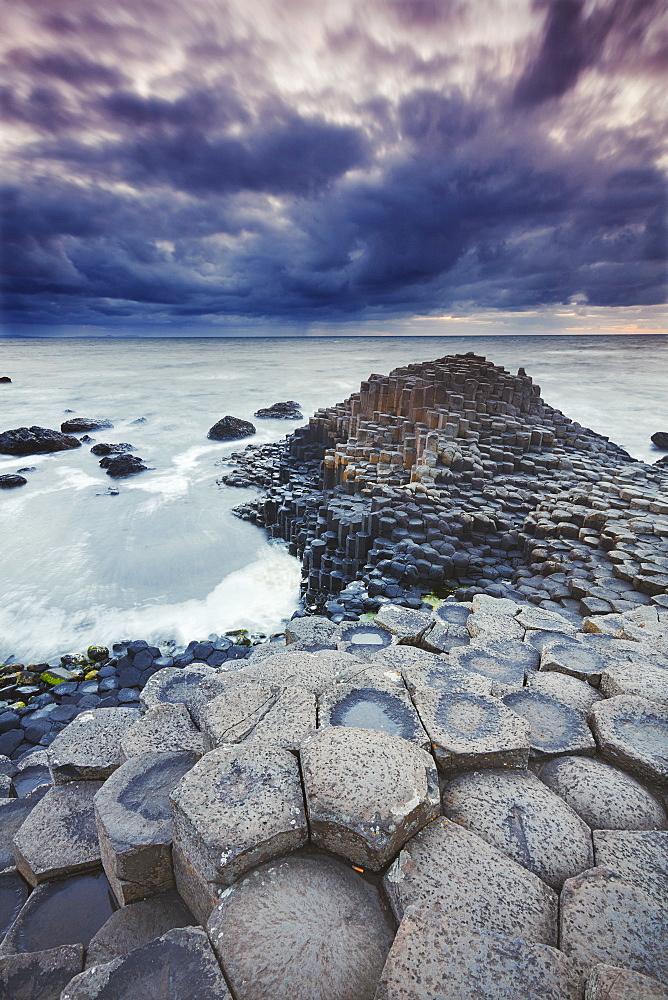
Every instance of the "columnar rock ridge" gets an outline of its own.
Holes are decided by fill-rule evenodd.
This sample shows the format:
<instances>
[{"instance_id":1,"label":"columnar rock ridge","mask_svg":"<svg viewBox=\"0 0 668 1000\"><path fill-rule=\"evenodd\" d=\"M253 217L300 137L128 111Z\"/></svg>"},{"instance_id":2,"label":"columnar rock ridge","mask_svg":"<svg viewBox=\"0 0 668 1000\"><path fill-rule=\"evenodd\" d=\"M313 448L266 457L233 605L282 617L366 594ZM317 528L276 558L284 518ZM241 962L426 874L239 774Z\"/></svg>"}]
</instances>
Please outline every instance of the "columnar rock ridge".
<instances>
[{"instance_id":1,"label":"columnar rock ridge","mask_svg":"<svg viewBox=\"0 0 668 1000\"><path fill-rule=\"evenodd\" d=\"M386 602L373 622L335 622L315 615L292 619L282 640L257 646L246 659L164 665L148 678L137 704L82 711L44 748L15 762L0 757L0 996L18 1000L193 1000L584 1000L667 1000L668 738L668 611L656 606L586 617L479 594L471 602L445 601L429 613Z\"/></svg>"},{"instance_id":2,"label":"columnar rock ridge","mask_svg":"<svg viewBox=\"0 0 668 1000\"><path fill-rule=\"evenodd\" d=\"M668 594L668 468L635 462L623 449L548 405L523 368L515 376L472 353L396 369L389 376L373 375L345 402L316 412L306 427L296 430L283 445L252 446L233 457L237 468L223 480L232 485L255 483L267 489L265 496L238 509L239 515L265 526L272 535L289 541L292 552L302 558L307 606L338 594L338 612L372 610L385 598L419 608L421 592L447 587L463 598L479 591L588 613L620 611Z\"/></svg>"}]
</instances>

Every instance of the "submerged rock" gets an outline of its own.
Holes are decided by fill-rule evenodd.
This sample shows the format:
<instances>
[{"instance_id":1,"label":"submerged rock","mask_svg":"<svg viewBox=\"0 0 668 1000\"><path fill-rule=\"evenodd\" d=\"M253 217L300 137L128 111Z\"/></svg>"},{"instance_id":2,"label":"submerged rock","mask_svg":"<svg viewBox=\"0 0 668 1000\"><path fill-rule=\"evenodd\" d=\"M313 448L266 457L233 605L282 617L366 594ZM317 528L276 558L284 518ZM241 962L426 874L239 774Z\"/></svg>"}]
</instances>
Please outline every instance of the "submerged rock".
<instances>
[{"instance_id":1,"label":"submerged rock","mask_svg":"<svg viewBox=\"0 0 668 1000\"><path fill-rule=\"evenodd\" d=\"M256 427L250 422L230 415L226 415L210 428L207 436L209 439L222 441L239 439L250 436L256 433Z\"/></svg>"},{"instance_id":2,"label":"submerged rock","mask_svg":"<svg viewBox=\"0 0 668 1000\"><path fill-rule=\"evenodd\" d=\"M0 376L0 383L11 383L12 381L10 377L6 376Z\"/></svg>"},{"instance_id":3,"label":"submerged rock","mask_svg":"<svg viewBox=\"0 0 668 1000\"><path fill-rule=\"evenodd\" d=\"M140 457L128 454L122 454L114 456L107 456L100 461L100 467L104 468L109 476L113 478L121 478L135 474L144 471L148 468Z\"/></svg>"},{"instance_id":4,"label":"submerged rock","mask_svg":"<svg viewBox=\"0 0 668 1000\"><path fill-rule=\"evenodd\" d=\"M81 417L69 419L60 424L62 433L83 433L100 429L108 429L113 428L113 423L107 419L97 418L86 418Z\"/></svg>"},{"instance_id":5,"label":"submerged rock","mask_svg":"<svg viewBox=\"0 0 668 1000\"><path fill-rule=\"evenodd\" d=\"M300 405L296 401L291 400L283 402L278 402L273 404L269 407L258 409L254 414L255 418L268 419L303 419L303 416Z\"/></svg>"},{"instance_id":6,"label":"submerged rock","mask_svg":"<svg viewBox=\"0 0 668 1000\"><path fill-rule=\"evenodd\" d=\"M48 453L74 449L81 446L80 440L54 430L34 425L30 427L21 427L9 430L0 434L0 453L21 456L42 453Z\"/></svg>"}]
</instances>

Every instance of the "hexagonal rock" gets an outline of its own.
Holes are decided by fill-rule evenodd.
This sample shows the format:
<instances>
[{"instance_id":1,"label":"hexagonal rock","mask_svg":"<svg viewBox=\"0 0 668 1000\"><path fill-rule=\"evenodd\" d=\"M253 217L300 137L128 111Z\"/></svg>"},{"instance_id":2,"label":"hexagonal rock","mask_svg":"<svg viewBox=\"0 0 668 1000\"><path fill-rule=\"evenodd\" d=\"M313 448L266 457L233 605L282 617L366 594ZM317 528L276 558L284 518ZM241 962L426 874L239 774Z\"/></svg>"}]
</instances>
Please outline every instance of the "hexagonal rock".
<instances>
[{"instance_id":1,"label":"hexagonal rock","mask_svg":"<svg viewBox=\"0 0 668 1000\"><path fill-rule=\"evenodd\" d=\"M432 623L432 619L429 613L415 610L392 604L383 604L375 617L375 624L389 632L400 642L418 644L420 640Z\"/></svg>"},{"instance_id":2,"label":"hexagonal rock","mask_svg":"<svg viewBox=\"0 0 668 1000\"><path fill-rule=\"evenodd\" d=\"M472 639L464 625L448 624L436 619L423 635L420 641L421 648L438 653L448 653L457 648L468 645Z\"/></svg>"},{"instance_id":3,"label":"hexagonal rock","mask_svg":"<svg viewBox=\"0 0 668 1000\"><path fill-rule=\"evenodd\" d=\"M282 686L287 685L302 687L318 696L331 684L335 681L339 673L349 665L358 663L362 666L366 665L349 654L335 650L316 653L301 651L292 651L289 647L285 651L266 658L257 664L251 663L243 669L243 675L260 678L271 684Z\"/></svg>"},{"instance_id":4,"label":"hexagonal rock","mask_svg":"<svg viewBox=\"0 0 668 1000\"><path fill-rule=\"evenodd\" d=\"M575 964L555 948L478 930L454 921L439 909L422 906L410 910L399 928L382 974L375 1000L484 1000L580 1000L581 988Z\"/></svg>"},{"instance_id":5,"label":"hexagonal rock","mask_svg":"<svg viewBox=\"0 0 668 1000\"><path fill-rule=\"evenodd\" d=\"M151 998L167 998L176 1000L232 1000L219 966L205 932L198 926L172 930L124 956L106 964L94 966L75 977L61 994L61 1000L106 1000L114 997L126 1000L147 1000Z\"/></svg>"},{"instance_id":6,"label":"hexagonal rock","mask_svg":"<svg viewBox=\"0 0 668 1000\"><path fill-rule=\"evenodd\" d=\"M598 964L592 969L587 979L584 1000L668 1000L668 988L664 987L659 981L630 970L603 964Z\"/></svg>"},{"instance_id":7,"label":"hexagonal rock","mask_svg":"<svg viewBox=\"0 0 668 1000\"><path fill-rule=\"evenodd\" d=\"M512 617L516 615L520 610L520 605L510 599L504 598L495 598L485 594L475 594L472 600L472 608L473 612L481 612L496 615L504 615Z\"/></svg>"},{"instance_id":8,"label":"hexagonal rock","mask_svg":"<svg viewBox=\"0 0 668 1000\"><path fill-rule=\"evenodd\" d=\"M421 688L414 693L414 702L421 720L432 742L432 749L439 769L445 773L491 767L523 768L528 764L530 742L528 724L493 697L474 694L429 692Z\"/></svg>"},{"instance_id":9,"label":"hexagonal rock","mask_svg":"<svg viewBox=\"0 0 668 1000\"><path fill-rule=\"evenodd\" d=\"M399 737L386 732L338 727L329 727L310 737L301 748L300 755L311 837L314 842L364 867L379 870L395 856L404 842L440 812L437 772L430 755Z\"/></svg>"},{"instance_id":10,"label":"hexagonal rock","mask_svg":"<svg viewBox=\"0 0 668 1000\"><path fill-rule=\"evenodd\" d=\"M189 709L192 696L200 682L206 677L216 676L217 672L214 668L203 662L194 661L186 667L166 667L156 672L147 682L140 695L140 705L145 710L164 702L185 704Z\"/></svg>"},{"instance_id":11,"label":"hexagonal rock","mask_svg":"<svg viewBox=\"0 0 668 1000\"><path fill-rule=\"evenodd\" d=\"M533 630L550 631L567 635L574 635L578 630L579 626L570 621L558 613L541 608L532 607L524 605L515 620L527 630Z\"/></svg>"},{"instance_id":12,"label":"hexagonal rock","mask_svg":"<svg viewBox=\"0 0 668 1000\"><path fill-rule=\"evenodd\" d=\"M461 694L468 693L472 694L491 695L492 683L490 678L482 674L452 666L444 660L432 666L417 664L402 667L402 675L407 688L411 696L415 700L418 691L423 691L428 695L432 692L438 692L446 694Z\"/></svg>"},{"instance_id":13,"label":"hexagonal rock","mask_svg":"<svg viewBox=\"0 0 668 1000\"><path fill-rule=\"evenodd\" d=\"M38 799L25 798L27 799L5 799L0 802L0 872L15 867L15 861L13 847L13 838L34 807Z\"/></svg>"},{"instance_id":14,"label":"hexagonal rock","mask_svg":"<svg viewBox=\"0 0 668 1000\"><path fill-rule=\"evenodd\" d=\"M120 708L100 708L80 714L60 732L48 749L49 766L55 782L86 780L105 780L122 762L120 744L126 732L139 719L139 711L134 708Z\"/></svg>"},{"instance_id":15,"label":"hexagonal rock","mask_svg":"<svg viewBox=\"0 0 668 1000\"><path fill-rule=\"evenodd\" d=\"M530 728L530 742L532 754L536 755L591 752L596 750L596 744L582 713L548 696L535 691L526 689L507 694L503 699L505 705L526 720Z\"/></svg>"},{"instance_id":16,"label":"hexagonal rock","mask_svg":"<svg viewBox=\"0 0 668 1000\"><path fill-rule=\"evenodd\" d=\"M593 859L591 832L577 814L530 772L510 773L496 770L460 775L448 784L443 793L443 807L446 815L477 833L491 844L558 890L565 879L591 866Z\"/></svg>"},{"instance_id":17,"label":"hexagonal rock","mask_svg":"<svg viewBox=\"0 0 668 1000\"><path fill-rule=\"evenodd\" d=\"M668 823L668 818L662 805L641 785L630 775L601 761L581 756L566 756L549 761L543 765L539 773L540 779L557 795L561 798L594 830L645 830L664 829Z\"/></svg>"},{"instance_id":18,"label":"hexagonal rock","mask_svg":"<svg viewBox=\"0 0 668 1000\"><path fill-rule=\"evenodd\" d=\"M78 943L38 952L8 955L0 958L0 996L9 1000L55 1000L73 977L83 970L83 947Z\"/></svg>"},{"instance_id":19,"label":"hexagonal rock","mask_svg":"<svg viewBox=\"0 0 668 1000\"><path fill-rule=\"evenodd\" d=\"M668 707L635 696L621 695L598 703L593 706L590 719L593 731L601 752L606 759L626 770L643 781L665 785L668 781L668 757L665 752L668 741Z\"/></svg>"},{"instance_id":20,"label":"hexagonal rock","mask_svg":"<svg viewBox=\"0 0 668 1000\"><path fill-rule=\"evenodd\" d=\"M112 961L149 942L175 928L195 925L195 919L176 892L172 890L150 898L136 902L129 906L124 906L112 914L91 940L86 952L86 968Z\"/></svg>"},{"instance_id":21,"label":"hexagonal rock","mask_svg":"<svg viewBox=\"0 0 668 1000\"><path fill-rule=\"evenodd\" d=\"M601 675L606 665L606 659L595 650L589 648L582 643L556 641L547 643L541 651L540 671L555 671L570 675L598 687L600 683Z\"/></svg>"},{"instance_id":22,"label":"hexagonal rock","mask_svg":"<svg viewBox=\"0 0 668 1000\"><path fill-rule=\"evenodd\" d=\"M560 909L560 945L563 951L585 968L600 963L624 967L668 983L668 951L666 947L668 932L668 915L664 904L606 868L596 867L566 881L561 894Z\"/></svg>"},{"instance_id":23,"label":"hexagonal rock","mask_svg":"<svg viewBox=\"0 0 668 1000\"><path fill-rule=\"evenodd\" d=\"M174 837L187 863L193 866L206 881L228 885L249 869L279 854L295 849L309 838L297 759L287 751L261 746L242 746L220 747L206 755L184 778L172 793L171 799L174 813Z\"/></svg>"},{"instance_id":24,"label":"hexagonal rock","mask_svg":"<svg viewBox=\"0 0 668 1000\"><path fill-rule=\"evenodd\" d=\"M194 916L199 924L205 925L211 912L221 895L224 887L209 880L205 876L195 865L191 857L186 858L176 842L172 846L172 860L174 875L178 893Z\"/></svg>"},{"instance_id":25,"label":"hexagonal rock","mask_svg":"<svg viewBox=\"0 0 668 1000\"><path fill-rule=\"evenodd\" d=\"M468 646L455 649L450 653L449 660L454 666L484 675L492 681L492 694L501 695L520 688L524 685L526 668L524 659L514 659L501 655L496 652L474 642ZM525 649L525 644L517 643Z\"/></svg>"},{"instance_id":26,"label":"hexagonal rock","mask_svg":"<svg viewBox=\"0 0 668 1000\"><path fill-rule=\"evenodd\" d=\"M371 668L350 682L338 682L326 690L318 700L318 727L335 726L389 732L425 749L429 747L429 738L423 728L404 685L400 674Z\"/></svg>"},{"instance_id":27,"label":"hexagonal rock","mask_svg":"<svg viewBox=\"0 0 668 1000\"><path fill-rule=\"evenodd\" d=\"M276 702L279 690L276 686L257 678L238 673L228 675L228 683L224 692L214 697L200 712L201 723L207 751L223 744L233 744L241 742L250 734L256 725Z\"/></svg>"},{"instance_id":28,"label":"hexagonal rock","mask_svg":"<svg viewBox=\"0 0 668 1000\"><path fill-rule=\"evenodd\" d=\"M340 627L326 617L318 616L308 616L300 618L294 618L286 625L285 636L288 645L298 641L305 641L309 643L331 645L334 649L340 633Z\"/></svg>"},{"instance_id":29,"label":"hexagonal rock","mask_svg":"<svg viewBox=\"0 0 668 1000\"><path fill-rule=\"evenodd\" d=\"M70 782L52 787L36 805L15 835L14 850L17 868L31 885L98 867L101 863L100 852L93 805L94 794L102 787L102 782Z\"/></svg>"},{"instance_id":30,"label":"hexagonal rock","mask_svg":"<svg viewBox=\"0 0 668 1000\"><path fill-rule=\"evenodd\" d=\"M296 754L304 739L316 728L317 712L315 695L306 689L295 686L286 686L271 708L258 722L243 742L248 745L262 744L288 750Z\"/></svg>"},{"instance_id":31,"label":"hexagonal rock","mask_svg":"<svg viewBox=\"0 0 668 1000\"><path fill-rule=\"evenodd\" d=\"M524 629L517 619L504 615L495 615L484 612L477 612L470 615L467 620L466 627L469 633L473 638L503 640L521 640L524 635Z\"/></svg>"},{"instance_id":32,"label":"hexagonal rock","mask_svg":"<svg viewBox=\"0 0 668 1000\"><path fill-rule=\"evenodd\" d=\"M558 671L546 670L532 674L528 677L527 688L548 696L582 713L586 716L595 702L601 700L602 696L596 689L589 684L572 676Z\"/></svg>"},{"instance_id":33,"label":"hexagonal rock","mask_svg":"<svg viewBox=\"0 0 668 1000\"><path fill-rule=\"evenodd\" d=\"M174 882L171 860L172 822L169 795L181 779L194 765L198 758L195 754L170 754L158 752L134 756L124 763L104 785L95 798L95 810L103 865L116 897L121 905L161 892L172 887Z\"/></svg>"},{"instance_id":34,"label":"hexagonal rock","mask_svg":"<svg viewBox=\"0 0 668 1000\"><path fill-rule=\"evenodd\" d=\"M219 695L227 692L239 676L243 677L247 676L245 669L238 671L229 672L213 670L202 677L199 681L187 694L187 707L183 702L182 705L187 711L198 729L202 729L204 713L213 699ZM248 662L244 660L238 662Z\"/></svg>"},{"instance_id":35,"label":"hexagonal rock","mask_svg":"<svg viewBox=\"0 0 668 1000\"><path fill-rule=\"evenodd\" d=\"M609 698L622 694L628 694L668 704L668 669L652 665L651 663L636 663L609 664L601 674L600 689L605 696Z\"/></svg>"},{"instance_id":36,"label":"hexagonal rock","mask_svg":"<svg viewBox=\"0 0 668 1000\"><path fill-rule=\"evenodd\" d=\"M594 832L594 849L596 865L615 871L620 876L660 902L668 899L668 831L623 831L601 830Z\"/></svg>"},{"instance_id":37,"label":"hexagonal rock","mask_svg":"<svg viewBox=\"0 0 668 1000\"><path fill-rule=\"evenodd\" d=\"M448 665L448 658L422 648L404 645L393 644L376 651L368 657L368 661L365 666L381 667L386 669L402 671L406 667L420 666L426 668Z\"/></svg>"},{"instance_id":38,"label":"hexagonal rock","mask_svg":"<svg viewBox=\"0 0 668 1000\"><path fill-rule=\"evenodd\" d=\"M442 817L438 817L406 844L384 877L383 884L397 921L402 921L409 907L427 905L449 915L451 919L471 924L479 929L520 937L525 940L557 945L558 896L538 877L510 859L473 832Z\"/></svg>"},{"instance_id":39,"label":"hexagonal rock","mask_svg":"<svg viewBox=\"0 0 668 1000\"><path fill-rule=\"evenodd\" d=\"M173 753L193 753L200 756L204 753L204 740L202 735L194 725L184 704L174 704L165 702L152 706L126 733L121 741L121 757L125 760L142 753L158 752Z\"/></svg>"},{"instance_id":40,"label":"hexagonal rock","mask_svg":"<svg viewBox=\"0 0 668 1000\"><path fill-rule=\"evenodd\" d=\"M393 936L393 930L377 890L336 859L319 856L292 856L264 865L245 876L224 893L211 915L206 928L237 1000L372 1000Z\"/></svg>"}]
</instances>

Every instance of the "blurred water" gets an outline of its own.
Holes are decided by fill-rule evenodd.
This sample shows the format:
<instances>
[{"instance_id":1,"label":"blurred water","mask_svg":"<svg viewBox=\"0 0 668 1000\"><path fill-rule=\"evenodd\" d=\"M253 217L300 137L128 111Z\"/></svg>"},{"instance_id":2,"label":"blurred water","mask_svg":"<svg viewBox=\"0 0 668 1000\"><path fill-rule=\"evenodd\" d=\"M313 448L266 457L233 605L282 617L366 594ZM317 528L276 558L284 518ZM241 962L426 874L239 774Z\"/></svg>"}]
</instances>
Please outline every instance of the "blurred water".
<instances>
[{"instance_id":1,"label":"blurred water","mask_svg":"<svg viewBox=\"0 0 668 1000\"><path fill-rule=\"evenodd\" d=\"M58 428L70 408L76 415L111 418L115 429L91 433L97 441L128 441L153 470L118 482L119 496L106 495L112 482L85 445L76 451L23 458L0 456L0 474L35 465L27 486L0 493L0 659L11 652L28 661L126 637L186 641L237 626L273 631L292 613L298 598L299 566L282 545L268 544L262 530L234 518L230 511L252 492L217 486L218 460L250 442L277 440L300 422L255 420L259 434L243 442L217 443L206 440L209 427L226 413L252 420L254 410L280 400L298 399L307 418L317 407L336 403L357 389L362 378L408 363L471 350L513 370L523 365L542 388L544 398L576 420L612 438L638 458L654 461L659 455L648 439L656 429L668 429L668 338L656 336L569 338L524 336L479 338L176 339L0 340L0 373L12 377L12 385L0 385L0 430L32 424Z\"/></svg>"}]
</instances>

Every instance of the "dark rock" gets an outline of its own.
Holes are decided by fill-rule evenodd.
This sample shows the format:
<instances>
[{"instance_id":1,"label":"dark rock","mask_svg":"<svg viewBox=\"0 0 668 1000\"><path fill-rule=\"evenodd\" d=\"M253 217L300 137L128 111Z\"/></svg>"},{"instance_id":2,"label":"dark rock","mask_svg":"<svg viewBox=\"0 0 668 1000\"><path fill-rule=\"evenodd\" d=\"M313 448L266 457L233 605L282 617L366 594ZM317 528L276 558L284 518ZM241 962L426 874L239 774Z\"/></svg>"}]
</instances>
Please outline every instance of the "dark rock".
<instances>
[{"instance_id":1,"label":"dark rock","mask_svg":"<svg viewBox=\"0 0 668 1000\"><path fill-rule=\"evenodd\" d=\"M55 1000L73 977L83 970L83 947L79 944L71 944L44 951L11 955L0 958L0 997L16 1000Z\"/></svg>"},{"instance_id":2,"label":"dark rock","mask_svg":"<svg viewBox=\"0 0 668 1000\"><path fill-rule=\"evenodd\" d=\"M12 382L11 378L7 376L0 376L0 383L6 383L8 384Z\"/></svg>"},{"instance_id":3,"label":"dark rock","mask_svg":"<svg viewBox=\"0 0 668 1000\"><path fill-rule=\"evenodd\" d=\"M294 419L303 419L303 415L299 404L296 401L290 400L285 402L278 402L268 407L257 410L254 414L255 418Z\"/></svg>"},{"instance_id":4,"label":"dark rock","mask_svg":"<svg viewBox=\"0 0 668 1000\"><path fill-rule=\"evenodd\" d=\"M111 456L102 459L99 463L101 467L105 469L108 475L113 478L121 478L135 474L144 471L148 468L140 457L128 454Z\"/></svg>"},{"instance_id":5,"label":"dark rock","mask_svg":"<svg viewBox=\"0 0 668 1000\"><path fill-rule=\"evenodd\" d=\"M224 441L238 439L250 436L256 433L256 428L251 422L235 417L228 415L220 420L210 428L207 437L210 439Z\"/></svg>"},{"instance_id":6,"label":"dark rock","mask_svg":"<svg viewBox=\"0 0 668 1000\"><path fill-rule=\"evenodd\" d=\"M34 425L30 427L23 427L12 429L0 434L0 453L20 456L34 454L55 452L74 449L80 447L80 441L73 437L65 435L57 431Z\"/></svg>"},{"instance_id":7,"label":"dark rock","mask_svg":"<svg viewBox=\"0 0 668 1000\"><path fill-rule=\"evenodd\" d=\"M668 432L658 431L651 436L651 440L654 445L661 450L665 450L668 451Z\"/></svg>"},{"instance_id":8,"label":"dark rock","mask_svg":"<svg viewBox=\"0 0 668 1000\"><path fill-rule=\"evenodd\" d=\"M23 476L15 474L8 474L4 475L0 475L0 489L7 489L24 485L28 482Z\"/></svg>"},{"instance_id":9,"label":"dark rock","mask_svg":"<svg viewBox=\"0 0 668 1000\"><path fill-rule=\"evenodd\" d=\"M0 873L0 943L18 916L30 893L30 887L15 869L10 869Z\"/></svg>"},{"instance_id":10,"label":"dark rock","mask_svg":"<svg viewBox=\"0 0 668 1000\"><path fill-rule=\"evenodd\" d=\"M76 434L94 430L113 428L113 423L107 419L85 418L72 418L61 423L61 431L64 433L71 433Z\"/></svg>"},{"instance_id":11,"label":"dark rock","mask_svg":"<svg viewBox=\"0 0 668 1000\"><path fill-rule=\"evenodd\" d=\"M97 443L91 449L91 453L97 456L107 456L117 454L123 454L132 451L132 445L128 443Z\"/></svg>"},{"instance_id":12,"label":"dark rock","mask_svg":"<svg viewBox=\"0 0 668 1000\"><path fill-rule=\"evenodd\" d=\"M86 952L86 968L112 961L150 942L174 928L192 926L197 922L176 892L171 890L154 897L121 908L112 915L92 939Z\"/></svg>"}]
</instances>

